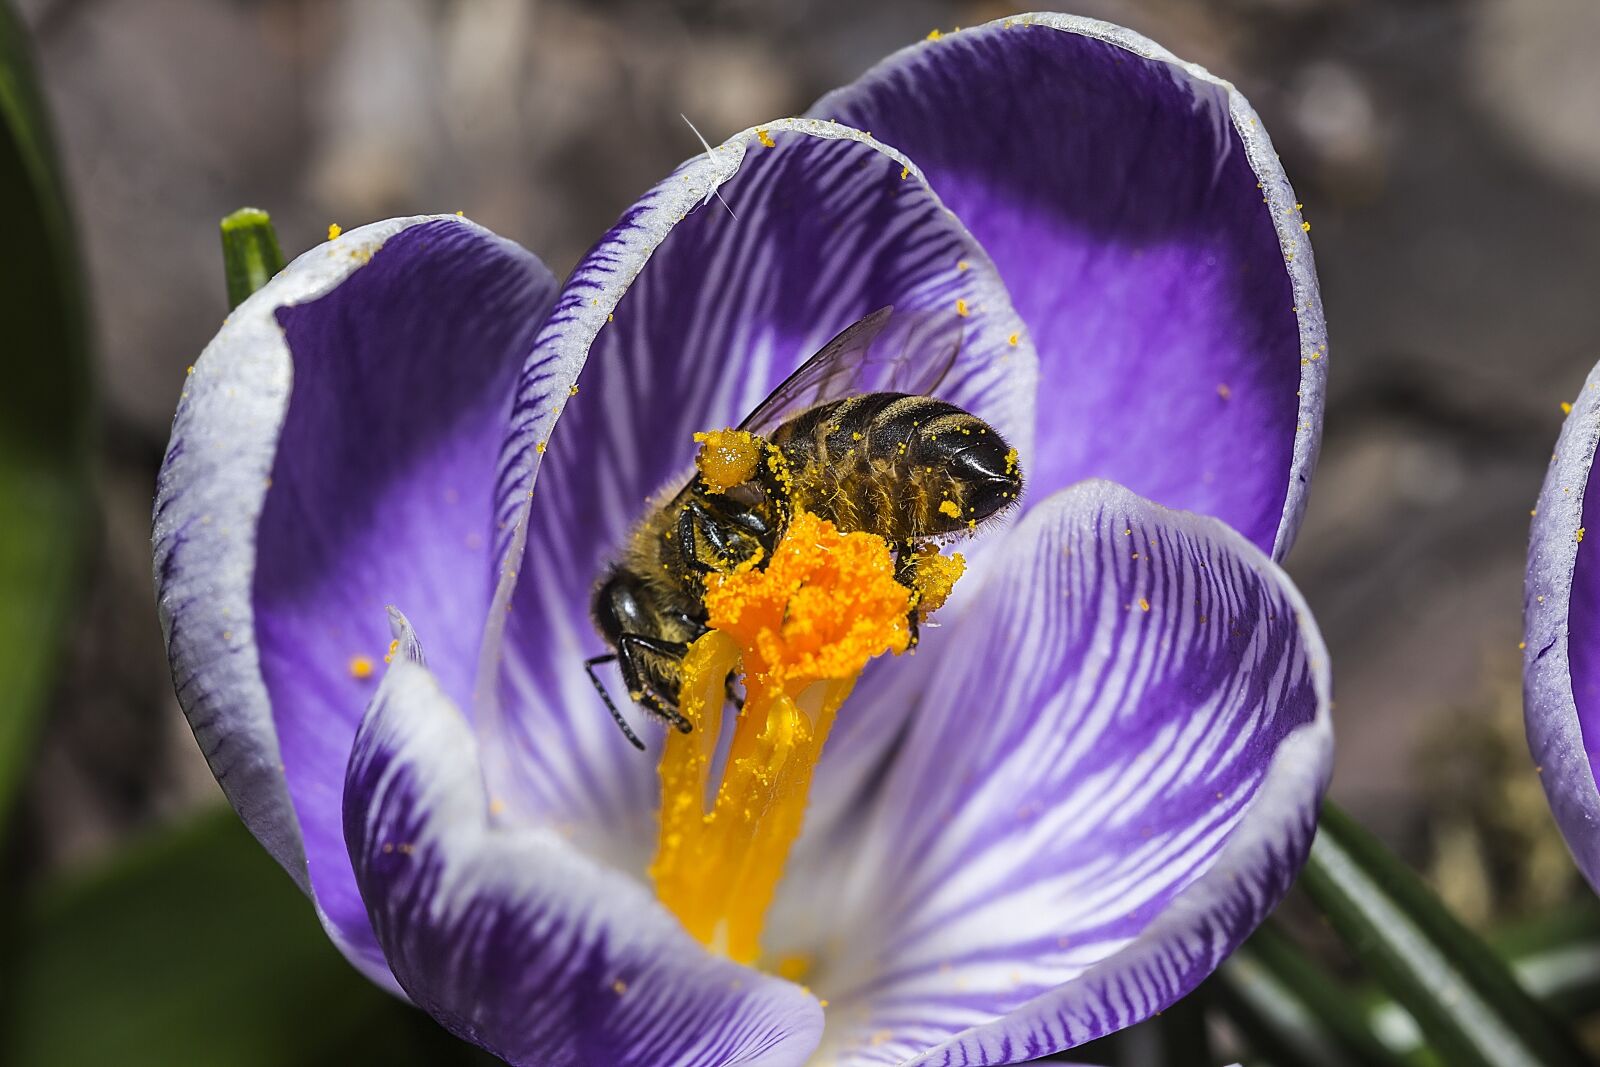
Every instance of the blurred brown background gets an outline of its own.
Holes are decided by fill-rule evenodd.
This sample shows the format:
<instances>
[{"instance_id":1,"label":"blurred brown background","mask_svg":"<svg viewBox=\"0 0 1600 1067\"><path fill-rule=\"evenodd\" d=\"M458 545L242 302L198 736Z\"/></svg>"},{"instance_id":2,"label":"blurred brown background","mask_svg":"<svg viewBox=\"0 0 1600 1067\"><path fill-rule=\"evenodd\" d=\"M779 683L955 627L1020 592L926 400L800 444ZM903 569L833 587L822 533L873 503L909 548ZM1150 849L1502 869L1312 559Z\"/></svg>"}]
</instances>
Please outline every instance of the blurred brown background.
<instances>
[{"instance_id":1,"label":"blurred brown background","mask_svg":"<svg viewBox=\"0 0 1600 1067\"><path fill-rule=\"evenodd\" d=\"M1600 145L1600 5L1591 0L1147 0L1122 4L1081 0L1073 10L1127 24L1236 82L1266 118L1313 227L1334 357L1325 446L1307 526L1289 563L1334 650L1339 748L1335 796L1427 868L1469 918L1524 912L1571 891L1577 878L1552 827L1522 740L1518 691L1521 576L1530 509L1568 400L1600 353ZM149 583L149 513L153 479L184 373L225 314L216 220L245 203L271 210L289 256L323 238L327 224L458 208L565 269L635 196L698 146L678 115L686 112L712 141L769 117L797 112L889 51L926 33L1019 11L1007 4L890 0L594 0L20 0L53 108L91 275L101 367L101 543L67 673L25 801L23 859L38 873L76 866L121 840L218 799L171 693Z\"/></svg>"}]
</instances>

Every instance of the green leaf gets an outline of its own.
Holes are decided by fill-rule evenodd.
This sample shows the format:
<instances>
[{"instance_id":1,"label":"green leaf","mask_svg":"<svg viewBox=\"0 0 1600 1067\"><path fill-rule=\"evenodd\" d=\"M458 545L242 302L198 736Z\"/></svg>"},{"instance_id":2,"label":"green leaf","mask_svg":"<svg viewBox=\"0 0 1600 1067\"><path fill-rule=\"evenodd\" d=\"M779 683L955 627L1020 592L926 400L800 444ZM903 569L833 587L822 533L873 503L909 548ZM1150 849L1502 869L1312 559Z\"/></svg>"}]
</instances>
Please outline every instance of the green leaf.
<instances>
[{"instance_id":1,"label":"green leaf","mask_svg":"<svg viewBox=\"0 0 1600 1067\"><path fill-rule=\"evenodd\" d=\"M1358 1064L1370 1067L1405 1067L1407 1061L1384 1046L1370 1028L1363 1005L1275 926L1270 918L1220 969L1215 980L1218 1003L1243 1034L1253 1052L1263 1060L1279 1067L1347 1067Z\"/></svg>"},{"instance_id":2,"label":"green leaf","mask_svg":"<svg viewBox=\"0 0 1600 1067\"><path fill-rule=\"evenodd\" d=\"M1577 1067L1591 1062L1561 1020L1529 995L1495 953L1449 913L1418 877L1348 816L1329 803L1300 881L1334 928L1376 980L1410 1013L1442 1060L1454 1067Z\"/></svg>"},{"instance_id":3,"label":"green leaf","mask_svg":"<svg viewBox=\"0 0 1600 1067\"><path fill-rule=\"evenodd\" d=\"M0 525L0 822L3 826L29 758L42 710L52 686L88 539L92 511L89 492L90 404L87 314L69 214L21 24L7 0L0 0L0 205L0 382Z\"/></svg>"},{"instance_id":4,"label":"green leaf","mask_svg":"<svg viewBox=\"0 0 1600 1067\"><path fill-rule=\"evenodd\" d=\"M12 1016L0 1019L0 1061L15 1067L78 1067L87 1063L135 1067L204 1064L208 1067L269 1067L382 1063L389 1067L498 1063L452 1038L424 1015L369 983L341 958L323 933L310 904L229 811L223 810L132 849L103 871L48 889L29 911L5 1006Z\"/></svg>"},{"instance_id":5,"label":"green leaf","mask_svg":"<svg viewBox=\"0 0 1600 1067\"><path fill-rule=\"evenodd\" d=\"M269 215L259 208L239 208L221 221L221 231L229 309L235 308L283 268L285 262Z\"/></svg>"}]
</instances>

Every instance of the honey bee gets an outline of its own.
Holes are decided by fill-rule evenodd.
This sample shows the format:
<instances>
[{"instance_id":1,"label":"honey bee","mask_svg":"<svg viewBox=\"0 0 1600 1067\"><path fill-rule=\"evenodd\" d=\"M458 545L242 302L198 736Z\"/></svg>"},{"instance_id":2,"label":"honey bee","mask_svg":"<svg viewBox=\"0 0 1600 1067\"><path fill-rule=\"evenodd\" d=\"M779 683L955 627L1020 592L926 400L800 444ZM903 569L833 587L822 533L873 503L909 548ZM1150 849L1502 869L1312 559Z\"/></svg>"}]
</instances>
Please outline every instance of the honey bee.
<instances>
[{"instance_id":1,"label":"honey bee","mask_svg":"<svg viewBox=\"0 0 1600 1067\"><path fill-rule=\"evenodd\" d=\"M682 660L691 643L706 632L706 576L769 560L796 509L832 521L840 530L874 533L895 546L897 575L907 585L919 551L936 539L968 533L1016 502L1023 482L1015 453L996 430L975 415L930 395L948 375L960 348L960 318L928 312L901 313L895 325L908 327L900 346L876 344L894 312L887 306L850 325L785 380L739 427L762 454L750 458L748 474L732 484L713 484L701 471L647 514L597 584L590 604L594 625L612 651L585 660L585 668L618 726L636 748L644 747L595 674L596 666L616 661L632 700L687 734L692 727L677 709ZM909 618L912 644L916 643L918 616L914 607Z\"/></svg>"}]
</instances>

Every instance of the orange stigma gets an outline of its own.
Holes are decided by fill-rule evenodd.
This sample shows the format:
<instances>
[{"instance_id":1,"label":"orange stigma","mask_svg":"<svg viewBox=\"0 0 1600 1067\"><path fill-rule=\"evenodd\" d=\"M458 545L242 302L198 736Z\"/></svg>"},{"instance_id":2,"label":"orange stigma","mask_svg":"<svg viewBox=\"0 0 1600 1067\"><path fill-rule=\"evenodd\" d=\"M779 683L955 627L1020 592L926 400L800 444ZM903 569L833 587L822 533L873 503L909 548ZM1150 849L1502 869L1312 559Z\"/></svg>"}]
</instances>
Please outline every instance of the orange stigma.
<instances>
[{"instance_id":1,"label":"orange stigma","mask_svg":"<svg viewBox=\"0 0 1600 1067\"><path fill-rule=\"evenodd\" d=\"M708 632L693 643L683 664L678 710L694 725L691 733L668 732L660 766L662 794L660 838L650 873L660 899L703 944L739 962L752 962L760 955L760 931L791 848L800 831L813 773L836 714L869 661L886 652L903 653L910 643L909 614L947 591L960 570L942 570L929 589L912 589L897 579L893 550L885 540L870 533L845 533L812 513L796 512L767 564L707 578ZM731 721L732 736L719 778L712 778L727 702L726 679L737 670L743 674L746 704Z\"/></svg>"}]
</instances>

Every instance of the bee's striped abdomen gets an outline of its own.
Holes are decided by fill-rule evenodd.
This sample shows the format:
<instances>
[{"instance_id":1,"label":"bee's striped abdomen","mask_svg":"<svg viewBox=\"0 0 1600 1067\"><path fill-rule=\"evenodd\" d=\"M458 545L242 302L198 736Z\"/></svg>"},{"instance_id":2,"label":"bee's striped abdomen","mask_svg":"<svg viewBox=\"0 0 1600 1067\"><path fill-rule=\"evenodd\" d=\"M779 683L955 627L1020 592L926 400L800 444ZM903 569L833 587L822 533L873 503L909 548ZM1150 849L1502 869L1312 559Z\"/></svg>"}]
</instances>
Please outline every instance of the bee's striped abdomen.
<instances>
[{"instance_id":1,"label":"bee's striped abdomen","mask_svg":"<svg viewBox=\"0 0 1600 1067\"><path fill-rule=\"evenodd\" d=\"M989 424L960 408L935 398L891 393L867 393L818 405L777 428L770 438L789 462L793 505L831 520L844 529L868 531L893 541L906 541L964 531L986 520L1018 498L1022 480L1015 452Z\"/></svg>"}]
</instances>

